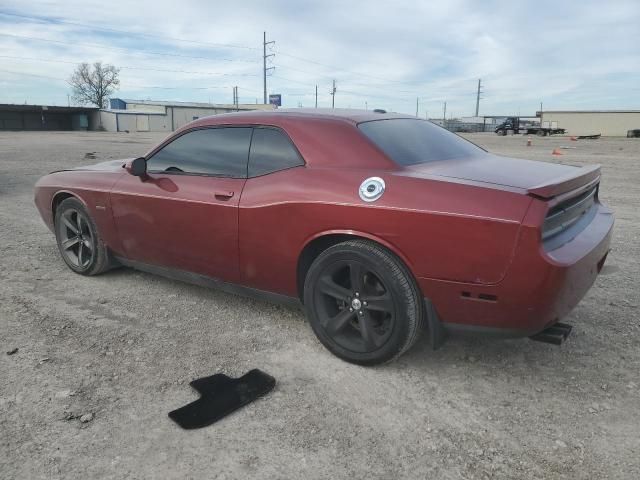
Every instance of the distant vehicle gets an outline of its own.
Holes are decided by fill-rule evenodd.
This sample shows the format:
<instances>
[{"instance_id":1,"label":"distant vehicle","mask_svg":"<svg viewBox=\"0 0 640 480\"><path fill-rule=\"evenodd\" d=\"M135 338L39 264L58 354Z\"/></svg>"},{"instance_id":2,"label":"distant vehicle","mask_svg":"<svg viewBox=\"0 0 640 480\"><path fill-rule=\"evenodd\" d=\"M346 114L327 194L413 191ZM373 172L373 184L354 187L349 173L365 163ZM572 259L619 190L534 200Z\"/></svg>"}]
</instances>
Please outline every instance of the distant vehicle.
<instances>
[{"instance_id":1,"label":"distant vehicle","mask_svg":"<svg viewBox=\"0 0 640 480\"><path fill-rule=\"evenodd\" d=\"M557 322L576 305L592 285L608 254L614 215L599 202L600 167L578 167L495 156L431 122L404 115L358 111L287 110L237 113L202 118L184 126L142 157L51 173L37 181L34 200L44 221L55 234L61 256L72 271L93 276L119 264L241 294L302 305L317 337L333 354L353 363L369 365L393 360L411 347L427 324L433 347L441 345L446 334L462 331L507 336L536 336L543 341L558 343L567 336L567 326ZM157 298L158 305L172 300Z\"/></svg>"},{"instance_id":2,"label":"distant vehicle","mask_svg":"<svg viewBox=\"0 0 640 480\"><path fill-rule=\"evenodd\" d=\"M628 130L627 134L627 138L640 138L640 129L635 129L631 130Z\"/></svg>"},{"instance_id":3,"label":"distant vehicle","mask_svg":"<svg viewBox=\"0 0 640 480\"><path fill-rule=\"evenodd\" d=\"M554 128L537 125L522 125L519 117L507 117L504 122L495 128L495 133L502 136L507 135L508 131L512 130L516 134L523 133L523 134L543 136L558 134L564 134L566 129L560 128Z\"/></svg>"}]
</instances>

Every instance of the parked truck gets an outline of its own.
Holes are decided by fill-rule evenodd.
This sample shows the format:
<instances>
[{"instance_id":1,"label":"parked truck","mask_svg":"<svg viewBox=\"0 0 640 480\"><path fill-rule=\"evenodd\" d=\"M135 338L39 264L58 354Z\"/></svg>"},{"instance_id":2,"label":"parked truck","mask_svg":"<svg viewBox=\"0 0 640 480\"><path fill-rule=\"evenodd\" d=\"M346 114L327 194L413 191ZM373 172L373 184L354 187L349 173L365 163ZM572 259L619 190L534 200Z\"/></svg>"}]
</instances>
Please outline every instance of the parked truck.
<instances>
[{"instance_id":1,"label":"parked truck","mask_svg":"<svg viewBox=\"0 0 640 480\"><path fill-rule=\"evenodd\" d=\"M558 134L566 134L565 129L549 124L550 125L538 125L534 124L526 125L522 125L519 117L507 117L504 122L495 128L495 133L502 136L507 135L508 130L512 130L516 134L520 133L525 134L543 136Z\"/></svg>"}]
</instances>

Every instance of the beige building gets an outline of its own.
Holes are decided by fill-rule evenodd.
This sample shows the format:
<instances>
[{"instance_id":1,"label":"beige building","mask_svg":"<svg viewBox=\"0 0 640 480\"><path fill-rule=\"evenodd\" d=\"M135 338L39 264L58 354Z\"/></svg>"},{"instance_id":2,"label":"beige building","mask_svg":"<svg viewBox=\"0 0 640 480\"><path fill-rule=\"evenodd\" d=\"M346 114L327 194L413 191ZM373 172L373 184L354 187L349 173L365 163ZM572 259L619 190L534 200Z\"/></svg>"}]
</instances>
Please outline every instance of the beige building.
<instances>
[{"instance_id":1,"label":"beige building","mask_svg":"<svg viewBox=\"0 0 640 480\"><path fill-rule=\"evenodd\" d=\"M564 128L569 135L585 135L600 134L604 136L627 136L628 130L640 129L640 110L595 110L591 111L542 111L541 120L542 125L552 125L558 128Z\"/></svg>"},{"instance_id":2,"label":"beige building","mask_svg":"<svg viewBox=\"0 0 640 480\"><path fill-rule=\"evenodd\" d=\"M92 112L91 124L95 127L114 132L171 132L194 120L202 117L238 111L259 110L273 110L275 106L268 104L241 104L237 105L184 102L172 102L137 100L127 100L114 98L110 100L110 108Z\"/></svg>"}]
</instances>

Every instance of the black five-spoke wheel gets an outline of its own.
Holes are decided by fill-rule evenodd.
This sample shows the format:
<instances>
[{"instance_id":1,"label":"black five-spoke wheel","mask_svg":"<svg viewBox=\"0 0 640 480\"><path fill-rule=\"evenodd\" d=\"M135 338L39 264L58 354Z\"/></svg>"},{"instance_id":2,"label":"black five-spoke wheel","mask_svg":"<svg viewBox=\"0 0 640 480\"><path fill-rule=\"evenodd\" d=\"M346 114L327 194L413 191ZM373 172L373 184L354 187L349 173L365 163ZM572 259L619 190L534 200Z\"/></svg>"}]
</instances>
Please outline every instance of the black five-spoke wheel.
<instances>
[{"instance_id":1,"label":"black five-spoke wheel","mask_svg":"<svg viewBox=\"0 0 640 480\"><path fill-rule=\"evenodd\" d=\"M55 213L55 232L59 250L64 261L73 271L85 275L94 275L109 269L109 257L107 249L102 241L94 223L83 204L74 197L63 200L58 206Z\"/></svg>"},{"instance_id":2,"label":"black five-spoke wheel","mask_svg":"<svg viewBox=\"0 0 640 480\"><path fill-rule=\"evenodd\" d=\"M316 312L326 333L333 338L336 343L349 350L356 352L370 352L380 348L390 336L394 326L395 310L391 295L378 275L357 260L344 260L330 264L320 278L314 297Z\"/></svg>"},{"instance_id":3,"label":"black five-spoke wheel","mask_svg":"<svg viewBox=\"0 0 640 480\"><path fill-rule=\"evenodd\" d=\"M309 270L305 284L305 307L313 329L321 342L335 354L348 361L363 364L374 364L392 360L408 349L416 339L421 328L422 304L415 282L403 264L387 250L372 242L356 240L342 243L329 248L316 259Z\"/></svg>"},{"instance_id":4,"label":"black five-spoke wheel","mask_svg":"<svg viewBox=\"0 0 640 480\"><path fill-rule=\"evenodd\" d=\"M91 262L94 252L94 241L87 220L81 212L73 208L68 208L62 212L58 226L58 233L60 241L61 251L66 261L81 269L85 269Z\"/></svg>"}]
</instances>

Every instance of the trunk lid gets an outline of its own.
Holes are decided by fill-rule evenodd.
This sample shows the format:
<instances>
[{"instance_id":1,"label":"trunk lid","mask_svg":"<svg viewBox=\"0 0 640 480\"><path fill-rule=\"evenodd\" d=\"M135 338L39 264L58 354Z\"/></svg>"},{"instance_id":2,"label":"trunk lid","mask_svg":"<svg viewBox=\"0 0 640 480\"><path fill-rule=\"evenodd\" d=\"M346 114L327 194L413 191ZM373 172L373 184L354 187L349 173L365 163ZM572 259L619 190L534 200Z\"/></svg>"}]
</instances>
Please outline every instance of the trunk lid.
<instances>
[{"instance_id":1,"label":"trunk lid","mask_svg":"<svg viewBox=\"0 0 640 480\"><path fill-rule=\"evenodd\" d=\"M538 161L509 158L488 154L471 158L455 159L437 162L430 162L409 166L404 169L404 173L415 177L428 176L436 176L453 178L486 184L520 189L531 195L542 198L550 198L574 190L599 178L600 174L600 165L584 167L570 166Z\"/></svg>"}]
</instances>

